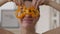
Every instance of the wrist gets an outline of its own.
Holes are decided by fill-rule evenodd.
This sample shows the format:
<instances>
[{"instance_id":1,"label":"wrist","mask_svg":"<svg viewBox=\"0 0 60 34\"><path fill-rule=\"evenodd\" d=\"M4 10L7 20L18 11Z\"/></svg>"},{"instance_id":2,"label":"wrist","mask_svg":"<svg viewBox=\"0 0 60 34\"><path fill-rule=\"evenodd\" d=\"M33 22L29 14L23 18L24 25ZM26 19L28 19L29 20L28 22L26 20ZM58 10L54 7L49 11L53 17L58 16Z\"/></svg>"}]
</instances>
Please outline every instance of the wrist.
<instances>
[{"instance_id":1,"label":"wrist","mask_svg":"<svg viewBox=\"0 0 60 34\"><path fill-rule=\"evenodd\" d=\"M53 4L54 1L50 1L49 2L47 5L51 6L49 5Z\"/></svg>"},{"instance_id":2,"label":"wrist","mask_svg":"<svg viewBox=\"0 0 60 34\"><path fill-rule=\"evenodd\" d=\"M3 0L6 2L8 2L8 0Z\"/></svg>"}]
</instances>

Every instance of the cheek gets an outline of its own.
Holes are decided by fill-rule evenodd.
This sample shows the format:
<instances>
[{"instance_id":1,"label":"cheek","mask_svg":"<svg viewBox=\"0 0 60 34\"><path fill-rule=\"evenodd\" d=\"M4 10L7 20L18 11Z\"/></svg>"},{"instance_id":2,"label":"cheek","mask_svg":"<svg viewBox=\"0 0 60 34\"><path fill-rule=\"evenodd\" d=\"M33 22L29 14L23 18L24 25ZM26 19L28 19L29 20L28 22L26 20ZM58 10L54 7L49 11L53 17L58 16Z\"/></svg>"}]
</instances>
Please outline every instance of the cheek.
<instances>
[{"instance_id":1,"label":"cheek","mask_svg":"<svg viewBox=\"0 0 60 34\"><path fill-rule=\"evenodd\" d=\"M38 21L40 17L40 15L34 19L36 20L37 21Z\"/></svg>"},{"instance_id":2,"label":"cheek","mask_svg":"<svg viewBox=\"0 0 60 34\"><path fill-rule=\"evenodd\" d=\"M37 25L36 24L38 20L38 18L34 18L33 25Z\"/></svg>"},{"instance_id":3,"label":"cheek","mask_svg":"<svg viewBox=\"0 0 60 34\"><path fill-rule=\"evenodd\" d=\"M40 17L36 17L38 18L34 18L34 23L35 25L38 21Z\"/></svg>"},{"instance_id":4,"label":"cheek","mask_svg":"<svg viewBox=\"0 0 60 34\"><path fill-rule=\"evenodd\" d=\"M22 19L18 19L19 24L23 23L22 22Z\"/></svg>"}]
</instances>

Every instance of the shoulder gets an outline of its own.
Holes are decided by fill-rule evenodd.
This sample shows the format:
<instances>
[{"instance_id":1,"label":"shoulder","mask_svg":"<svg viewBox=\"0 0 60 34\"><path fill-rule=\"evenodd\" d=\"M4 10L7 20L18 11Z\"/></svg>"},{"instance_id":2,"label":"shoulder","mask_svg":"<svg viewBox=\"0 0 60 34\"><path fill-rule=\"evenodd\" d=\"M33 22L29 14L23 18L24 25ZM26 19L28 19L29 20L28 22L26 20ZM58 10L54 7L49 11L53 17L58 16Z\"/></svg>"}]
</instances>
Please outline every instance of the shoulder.
<instances>
[{"instance_id":1,"label":"shoulder","mask_svg":"<svg viewBox=\"0 0 60 34\"><path fill-rule=\"evenodd\" d=\"M0 34L13 34L13 33L9 31L4 29L0 29Z\"/></svg>"},{"instance_id":2,"label":"shoulder","mask_svg":"<svg viewBox=\"0 0 60 34\"><path fill-rule=\"evenodd\" d=\"M60 27L58 27L58 28L50 30L42 34L53 34L51 33L55 34L59 34L60 32Z\"/></svg>"}]
</instances>

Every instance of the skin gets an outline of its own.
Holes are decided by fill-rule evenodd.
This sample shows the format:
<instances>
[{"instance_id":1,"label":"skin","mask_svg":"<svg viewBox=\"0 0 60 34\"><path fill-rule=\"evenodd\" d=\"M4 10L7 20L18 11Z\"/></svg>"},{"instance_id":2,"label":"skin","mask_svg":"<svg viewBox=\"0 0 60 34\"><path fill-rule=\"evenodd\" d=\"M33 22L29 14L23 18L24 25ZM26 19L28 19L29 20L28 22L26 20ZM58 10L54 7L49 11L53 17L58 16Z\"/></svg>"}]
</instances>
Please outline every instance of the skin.
<instances>
[{"instance_id":1,"label":"skin","mask_svg":"<svg viewBox=\"0 0 60 34\"><path fill-rule=\"evenodd\" d=\"M58 10L59 12L60 10L60 4L56 3L55 1L49 0L40 0L40 4L37 5L47 5L52 7Z\"/></svg>"},{"instance_id":2,"label":"skin","mask_svg":"<svg viewBox=\"0 0 60 34\"><path fill-rule=\"evenodd\" d=\"M39 16L36 17L38 18L34 18L29 15L26 14L23 19L18 19L20 22L19 21L20 25L20 29L21 27L20 31L21 33L20 34L37 34L35 31L35 26L39 18ZM29 8L32 4L32 2L30 1L25 1L24 3L27 8ZM24 32L25 33L23 33L23 32Z\"/></svg>"},{"instance_id":3,"label":"skin","mask_svg":"<svg viewBox=\"0 0 60 34\"><path fill-rule=\"evenodd\" d=\"M20 24L20 31L21 33L20 34L37 34L35 31L35 26L37 22L39 19L40 15L38 16L36 17L38 18L33 18L29 15L25 15L23 19L18 19ZM53 1L49 0L41 0L35 1L37 0L32 0L32 2L30 1L26 1L24 2L21 0L21 3L20 0L19 1L19 3L17 0L13 0L16 4L17 5L22 5L20 4L24 3L26 7L30 7L32 5L35 7L37 8L35 9L40 9L38 8L40 4L41 5L47 5L53 7L58 10L60 11L60 5ZM9 2L7 1L1 1L0 5L4 4L5 2ZM23 33L23 32L24 32L25 33Z\"/></svg>"},{"instance_id":4,"label":"skin","mask_svg":"<svg viewBox=\"0 0 60 34\"><path fill-rule=\"evenodd\" d=\"M60 11L60 4L59 4L55 2L51 1L49 4L50 6Z\"/></svg>"},{"instance_id":5,"label":"skin","mask_svg":"<svg viewBox=\"0 0 60 34\"><path fill-rule=\"evenodd\" d=\"M7 2L7 0L0 0L0 6Z\"/></svg>"},{"instance_id":6,"label":"skin","mask_svg":"<svg viewBox=\"0 0 60 34\"><path fill-rule=\"evenodd\" d=\"M2 28L0 28L0 34L15 34Z\"/></svg>"}]
</instances>

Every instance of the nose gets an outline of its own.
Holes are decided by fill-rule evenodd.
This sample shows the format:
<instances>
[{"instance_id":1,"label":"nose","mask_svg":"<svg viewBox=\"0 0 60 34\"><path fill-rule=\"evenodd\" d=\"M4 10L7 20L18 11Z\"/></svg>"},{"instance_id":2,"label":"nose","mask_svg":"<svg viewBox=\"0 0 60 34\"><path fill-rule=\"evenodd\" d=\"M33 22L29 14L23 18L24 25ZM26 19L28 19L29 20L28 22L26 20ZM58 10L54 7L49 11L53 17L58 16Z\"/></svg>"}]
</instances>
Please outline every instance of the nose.
<instances>
[{"instance_id":1,"label":"nose","mask_svg":"<svg viewBox=\"0 0 60 34\"><path fill-rule=\"evenodd\" d=\"M32 18L32 16L28 14L26 14L25 17L28 18Z\"/></svg>"},{"instance_id":2,"label":"nose","mask_svg":"<svg viewBox=\"0 0 60 34\"><path fill-rule=\"evenodd\" d=\"M30 18L32 18L31 11L30 10L26 10L26 14L25 17Z\"/></svg>"}]
</instances>

